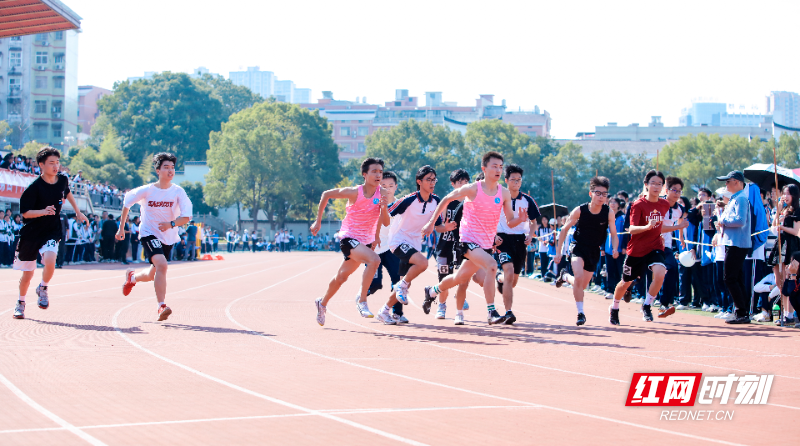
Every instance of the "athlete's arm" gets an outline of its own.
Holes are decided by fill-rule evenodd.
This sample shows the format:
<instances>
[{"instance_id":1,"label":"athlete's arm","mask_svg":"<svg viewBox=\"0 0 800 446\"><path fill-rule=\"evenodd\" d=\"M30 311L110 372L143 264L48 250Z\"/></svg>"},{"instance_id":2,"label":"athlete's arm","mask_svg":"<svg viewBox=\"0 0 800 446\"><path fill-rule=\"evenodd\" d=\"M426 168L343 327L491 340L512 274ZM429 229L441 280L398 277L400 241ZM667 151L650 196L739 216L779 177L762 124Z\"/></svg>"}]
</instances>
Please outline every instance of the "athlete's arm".
<instances>
[{"instance_id":1,"label":"athlete's arm","mask_svg":"<svg viewBox=\"0 0 800 446\"><path fill-rule=\"evenodd\" d=\"M656 226L652 220L648 220L647 225L643 226L637 226L632 223L638 220L638 216L641 211L637 208L636 203L631 207L630 224L628 232L633 235L645 232L651 230Z\"/></svg>"},{"instance_id":2,"label":"athlete's arm","mask_svg":"<svg viewBox=\"0 0 800 446\"><path fill-rule=\"evenodd\" d=\"M457 227L457 223L455 221L451 221L449 220L449 216L447 216L444 221L440 225L436 225L435 230L439 233L443 233L452 231Z\"/></svg>"},{"instance_id":3,"label":"athlete's arm","mask_svg":"<svg viewBox=\"0 0 800 446\"><path fill-rule=\"evenodd\" d=\"M379 219L379 223L377 226L377 232L381 231L380 230L381 226L389 226L391 222L391 218L389 214L388 207L388 199L384 192L383 194L382 192L380 201L381 209L381 213Z\"/></svg>"},{"instance_id":4,"label":"athlete's arm","mask_svg":"<svg viewBox=\"0 0 800 446\"><path fill-rule=\"evenodd\" d=\"M124 240L125 236L124 230L124 226L127 221L129 212L131 207L123 207L123 209L119 221L119 225L118 230L115 236L116 240Z\"/></svg>"},{"instance_id":5,"label":"athlete's arm","mask_svg":"<svg viewBox=\"0 0 800 446\"><path fill-rule=\"evenodd\" d=\"M616 225L616 219L613 213L609 211L609 228L613 252L613 258L618 258L619 254L618 250L619 240L617 236Z\"/></svg>"},{"instance_id":6,"label":"athlete's arm","mask_svg":"<svg viewBox=\"0 0 800 446\"><path fill-rule=\"evenodd\" d=\"M79 209L75 199L71 191L67 194L66 198L75 211L76 213L76 219L79 221L84 222L88 222L87 218L85 216Z\"/></svg>"},{"instance_id":7,"label":"athlete's arm","mask_svg":"<svg viewBox=\"0 0 800 446\"><path fill-rule=\"evenodd\" d=\"M513 228L517 226L527 220L528 218L526 214L522 213L517 217L515 219L511 204L511 196L509 190L503 186L503 207L503 211L506 217L509 227ZM498 185L498 187L502 187L502 186Z\"/></svg>"},{"instance_id":8,"label":"athlete's arm","mask_svg":"<svg viewBox=\"0 0 800 446\"><path fill-rule=\"evenodd\" d=\"M570 214L568 219L564 226L561 229L558 239L556 247L556 256L554 261L557 265L560 261L562 256L562 250L563 244L567 237L569 232L569 229L576 224L580 216L580 208L576 207Z\"/></svg>"},{"instance_id":9,"label":"athlete's arm","mask_svg":"<svg viewBox=\"0 0 800 446\"><path fill-rule=\"evenodd\" d=\"M661 233L665 233L672 232L677 230L679 231L684 228L688 226L688 221L687 221L682 218L678 220L678 224L673 226L667 226L663 225L662 224Z\"/></svg>"},{"instance_id":10,"label":"athlete's arm","mask_svg":"<svg viewBox=\"0 0 800 446\"><path fill-rule=\"evenodd\" d=\"M315 237L321 228L321 220L329 199L343 199L345 198L353 202L357 201L358 187L346 187L342 188L331 189L324 192L321 197L318 209L318 214L315 223L311 226L310 231Z\"/></svg>"},{"instance_id":11,"label":"athlete's arm","mask_svg":"<svg viewBox=\"0 0 800 446\"><path fill-rule=\"evenodd\" d=\"M446 209L448 204L454 200L460 200L466 198L474 199L476 194L476 185L480 183L477 182L464 185L460 188L454 190L449 193L440 201L431 217L431 220L422 228L422 234L426 236L430 235L434 229L436 220L442 213Z\"/></svg>"}]
</instances>

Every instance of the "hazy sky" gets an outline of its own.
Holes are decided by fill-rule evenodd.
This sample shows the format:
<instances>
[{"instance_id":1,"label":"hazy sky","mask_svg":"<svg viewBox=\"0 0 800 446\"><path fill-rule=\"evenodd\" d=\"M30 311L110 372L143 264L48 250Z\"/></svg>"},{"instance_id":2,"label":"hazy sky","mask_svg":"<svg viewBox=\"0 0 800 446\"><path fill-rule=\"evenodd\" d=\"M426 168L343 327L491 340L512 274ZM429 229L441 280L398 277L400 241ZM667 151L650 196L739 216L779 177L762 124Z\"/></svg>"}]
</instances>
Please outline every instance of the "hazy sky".
<instances>
[{"instance_id":1,"label":"hazy sky","mask_svg":"<svg viewBox=\"0 0 800 446\"><path fill-rule=\"evenodd\" d=\"M646 124L652 115L660 115L666 125L677 125L681 109L690 105L693 97L711 97L730 103L762 106L770 90L800 91L800 63L796 53L800 36L800 1L546 1L373 1L139 0L132 2L101 0L62 0L83 18L79 47L79 84L111 88L116 81L148 71L189 71L201 65L228 78L228 72L254 65L275 73L279 79L292 79L297 87L311 88L314 100L330 89L338 100L365 97L372 104L394 99L394 89L408 89L412 96L423 96L425 91L442 91L444 100L472 106L479 94L494 94L496 105L505 98L510 109L532 109L536 105L552 114L554 138L569 138L609 122Z\"/></svg>"}]
</instances>

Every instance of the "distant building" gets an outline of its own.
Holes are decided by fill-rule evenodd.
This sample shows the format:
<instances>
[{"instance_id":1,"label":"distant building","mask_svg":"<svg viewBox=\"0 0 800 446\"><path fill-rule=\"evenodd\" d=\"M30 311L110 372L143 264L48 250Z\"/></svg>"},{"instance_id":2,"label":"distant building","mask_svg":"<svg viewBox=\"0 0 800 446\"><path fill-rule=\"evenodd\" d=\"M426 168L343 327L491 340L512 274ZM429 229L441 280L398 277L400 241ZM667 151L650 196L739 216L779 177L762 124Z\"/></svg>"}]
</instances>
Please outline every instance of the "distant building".
<instances>
[{"instance_id":1,"label":"distant building","mask_svg":"<svg viewBox=\"0 0 800 446\"><path fill-rule=\"evenodd\" d=\"M800 97L797 93L781 91L773 91L766 99L767 114L772 114L774 123L793 128L800 128Z\"/></svg>"},{"instance_id":2,"label":"distant building","mask_svg":"<svg viewBox=\"0 0 800 446\"><path fill-rule=\"evenodd\" d=\"M130 82L134 82L139 80L152 79L157 73L158 72L148 71L150 72L145 72L143 76L133 77L129 77L126 79Z\"/></svg>"},{"instance_id":3,"label":"distant building","mask_svg":"<svg viewBox=\"0 0 800 446\"><path fill-rule=\"evenodd\" d=\"M294 88L294 102L300 104L311 103L311 97L312 93L311 89L305 88Z\"/></svg>"},{"instance_id":4,"label":"distant building","mask_svg":"<svg viewBox=\"0 0 800 446\"><path fill-rule=\"evenodd\" d=\"M266 98L274 96L275 81L276 79L274 73L269 71L260 71L259 66L249 67L245 71L230 72L229 77L233 84L247 87L254 93Z\"/></svg>"},{"instance_id":5,"label":"distant building","mask_svg":"<svg viewBox=\"0 0 800 446\"><path fill-rule=\"evenodd\" d=\"M626 126L619 126L615 123L611 122L604 126L595 126L595 133L581 133L584 139L615 141L663 141L676 140L683 136L696 135L700 133L726 135L736 135L747 137L767 139L772 136L773 128L771 119L766 117L756 126L713 126L709 125L665 127L658 116L653 116L651 121L645 128L637 123Z\"/></svg>"},{"instance_id":6,"label":"distant building","mask_svg":"<svg viewBox=\"0 0 800 446\"><path fill-rule=\"evenodd\" d=\"M32 140L49 144L57 148L63 148L75 141L64 137L73 138L77 135L78 109L77 63L78 59L78 33L72 30L4 38L0 42L0 85L0 120L6 120L12 128L12 133L5 141L16 149Z\"/></svg>"},{"instance_id":7,"label":"distant building","mask_svg":"<svg viewBox=\"0 0 800 446\"><path fill-rule=\"evenodd\" d=\"M680 126L757 126L764 120L764 115L757 113L747 113L746 111L737 113L732 104L713 102L693 101L692 106L688 108L683 109L679 122Z\"/></svg>"},{"instance_id":8,"label":"distant building","mask_svg":"<svg viewBox=\"0 0 800 446\"><path fill-rule=\"evenodd\" d=\"M397 89L394 100L385 102L383 106L366 103L366 98L357 98L356 101L335 100L331 91L322 91L323 98L316 103L302 103L301 107L313 110L319 110L320 115L327 118L333 127L333 139L341 148L340 158L344 160L363 156L366 150L366 138L377 130L390 128L410 119L426 121L465 133L468 123L486 119L498 119L515 126L518 131L531 137L543 136L550 137L551 119L548 111L540 112L537 106L533 111L507 111L505 101L500 105L494 105L494 95L480 95L474 106L459 106L455 103L443 101L441 92L426 92L426 106L419 105L417 97L410 96L407 89Z\"/></svg>"},{"instance_id":9,"label":"distant building","mask_svg":"<svg viewBox=\"0 0 800 446\"><path fill-rule=\"evenodd\" d=\"M295 86L293 81L287 80L282 81L276 80L275 83L274 97L279 101L283 102L294 103L295 101L294 94Z\"/></svg>"},{"instance_id":10,"label":"distant building","mask_svg":"<svg viewBox=\"0 0 800 446\"><path fill-rule=\"evenodd\" d=\"M88 135L91 134L91 128L94 124L99 114L97 103L103 96L114 93L112 91L100 87L92 86L78 86L78 123L81 128L81 132Z\"/></svg>"}]
</instances>

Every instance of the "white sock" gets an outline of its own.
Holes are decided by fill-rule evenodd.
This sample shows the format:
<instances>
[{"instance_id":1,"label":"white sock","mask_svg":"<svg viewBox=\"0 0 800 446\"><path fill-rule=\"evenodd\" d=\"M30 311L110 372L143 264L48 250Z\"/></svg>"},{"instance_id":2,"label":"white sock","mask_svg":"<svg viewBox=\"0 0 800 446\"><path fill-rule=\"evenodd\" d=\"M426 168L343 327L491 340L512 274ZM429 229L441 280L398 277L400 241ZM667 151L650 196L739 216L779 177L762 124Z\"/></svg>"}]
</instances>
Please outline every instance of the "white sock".
<instances>
[{"instance_id":1,"label":"white sock","mask_svg":"<svg viewBox=\"0 0 800 446\"><path fill-rule=\"evenodd\" d=\"M166 305L165 302L159 302L158 305L159 310L161 307Z\"/></svg>"},{"instance_id":2,"label":"white sock","mask_svg":"<svg viewBox=\"0 0 800 446\"><path fill-rule=\"evenodd\" d=\"M651 305L654 300L655 300L655 296L650 295L649 292L646 295L645 305Z\"/></svg>"},{"instance_id":3,"label":"white sock","mask_svg":"<svg viewBox=\"0 0 800 446\"><path fill-rule=\"evenodd\" d=\"M583 313L584 311L583 306L584 308L584 302L580 301L582 302L576 302L577 309L579 313Z\"/></svg>"},{"instance_id":4,"label":"white sock","mask_svg":"<svg viewBox=\"0 0 800 446\"><path fill-rule=\"evenodd\" d=\"M619 309L620 304L620 300L614 300L612 304L612 309Z\"/></svg>"},{"instance_id":5,"label":"white sock","mask_svg":"<svg viewBox=\"0 0 800 446\"><path fill-rule=\"evenodd\" d=\"M463 310L457 310L457 315L464 317L463 316Z\"/></svg>"},{"instance_id":6,"label":"white sock","mask_svg":"<svg viewBox=\"0 0 800 446\"><path fill-rule=\"evenodd\" d=\"M135 274L131 274L131 283L136 283L136 274L134 273Z\"/></svg>"},{"instance_id":7,"label":"white sock","mask_svg":"<svg viewBox=\"0 0 800 446\"><path fill-rule=\"evenodd\" d=\"M387 305L385 304L382 309L382 312L388 313L391 312L391 308Z\"/></svg>"},{"instance_id":8,"label":"white sock","mask_svg":"<svg viewBox=\"0 0 800 446\"><path fill-rule=\"evenodd\" d=\"M40 285L45 287L49 286L49 282L41 281Z\"/></svg>"},{"instance_id":9,"label":"white sock","mask_svg":"<svg viewBox=\"0 0 800 446\"><path fill-rule=\"evenodd\" d=\"M401 279L400 283L400 287L401 286L405 288L407 288L411 285L403 279Z\"/></svg>"},{"instance_id":10,"label":"white sock","mask_svg":"<svg viewBox=\"0 0 800 446\"><path fill-rule=\"evenodd\" d=\"M21 294L18 298L18 301L25 302L26 296L22 295Z\"/></svg>"}]
</instances>

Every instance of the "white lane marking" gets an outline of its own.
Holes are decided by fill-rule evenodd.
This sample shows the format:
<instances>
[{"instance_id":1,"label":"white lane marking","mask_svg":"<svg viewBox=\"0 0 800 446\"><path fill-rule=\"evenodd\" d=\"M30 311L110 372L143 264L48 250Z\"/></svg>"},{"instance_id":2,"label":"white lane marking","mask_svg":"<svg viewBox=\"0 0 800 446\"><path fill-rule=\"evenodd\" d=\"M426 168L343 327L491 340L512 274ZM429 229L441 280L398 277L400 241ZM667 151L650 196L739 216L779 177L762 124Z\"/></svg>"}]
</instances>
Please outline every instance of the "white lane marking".
<instances>
[{"instance_id":1,"label":"white lane marking","mask_svg":"<svg viewBox=\"0 0 800 446\"><path fill-rule=\"evenodd\" d=\"M316 414L306 413L298 413L296 414L288 414L253 416L229 417L197 419L162 421L97 425L80 426L79 429L97 429L159 425L182 424L227 421L242 421L281 418L304 417L316 416ZM376 414L406 412L433 411L466 410L505 409L538 409L537 407L527 406L457 406L455 407L397 408L371 409L336 409L318 410L321 412L342 415ZM1 434L55 431L67 430L61 426L56 428L39 428L21 429L0 431Z\"/></svg>"},{"instance_id":2,"label":"white lane marking","mask_svg":"<svg viewBox=\"0 0 800 446\"><path fill-rule=\"evenodd\" d=\"M24 402L34 409L48 418L66 430L74 434L89 443L96 446L105 446L105 443L104 443L64 420L37 403L13 384L4 376L0 373L0 381L13 393Z\"/></svg>"},{"instance_id":3,"label":"white lane marking","mask_svg":"<svg viewBox=\"0 0 800 446\"><path fill-rule=\"evenodd\" d=\"M226 308L225 313L231 321L238 326L268 341L303 352L308 354L355 367L434 386L476 395L535 407L539 407L561 412L625 425L638 428L689 438L727 445L740 446L740 444L717 439L709 438L652 427L601 416L550 406L513 399L457 387L413 377L343 360L315 352L274 339L241 324L232 317L230 310L234 304L251 295L245 295L231 302Z\"/></svg>"},{"instance_id":4,"label":"white lane marking","mask_svg":"<svg viewBox=\"0 0 800 446\"><path fill-rule=\"evenodd\" d=\"M382 436L402 443L422 446L426 444L419 442L386 432L339 417L316 410L308 408L275 398L250 390L200 371L165 357L145 348L132 340L120 330L117 324L117 320L120 313L134 304L135 302L120 309L112 318L112 325L120 336L129 343L135 347L163 361L194 374L230 388L247 394L253 396L309 414L316 415ZM267 290L295 278L321 266L329 262L325 262L274 284L261 289L249 295L253 295Z\"/></svg>"}]
</instances>

